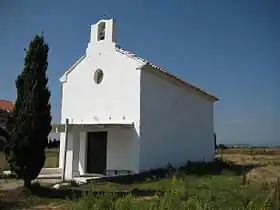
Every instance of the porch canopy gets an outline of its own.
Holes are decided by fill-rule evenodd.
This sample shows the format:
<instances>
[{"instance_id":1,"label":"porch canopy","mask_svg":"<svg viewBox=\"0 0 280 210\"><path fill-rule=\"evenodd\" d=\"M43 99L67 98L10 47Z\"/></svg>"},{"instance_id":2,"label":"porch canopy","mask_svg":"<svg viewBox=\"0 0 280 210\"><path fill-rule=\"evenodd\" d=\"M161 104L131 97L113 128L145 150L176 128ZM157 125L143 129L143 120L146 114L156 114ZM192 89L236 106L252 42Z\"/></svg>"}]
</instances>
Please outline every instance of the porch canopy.
<instances>
[{"instance_id":1,"label":"porch canopy","mask_svg":"<svg viewBox=\"0 0 280 210\"><path fill-rule=\"evenodd\" d=\"M52 133L65 133L64 140L64 146L62 150L59 150L64 154L61 161L62 169L62 180L67 179L71 179L75 176L77 176L73 174L79 174L79 160L85 158L85 151L80 152L81 148L85 149L85 141L75 141L74 133L88 132L103 131L107 131L110 129L133 129L135 124L131 121L115 121L99 122L101 121L96 122L84 123L85 122L80 123L74 122L76 123L69 123L69 119L67 118L65 123L56 124L52 124ZM81 138L84 139L86 138Z\"/></svg>"},{"instance_id":2,"label":"porch canopy","mask_svg":"<svg viewBox=\"0 0 280 210\"><path fill-rule=\"evenodd\" d=\"M66 130L66 125L69 132L74 130L78 131L97 130L102 130L112 128L132 128L134 127L134 123L133 122L129 122L125 121L127 122L105 122L87 123L67 123L69 124L64 123L56 124L52 124L52 128L51 132L54 133L64 133Z\"/></svg>"}]
</instances>

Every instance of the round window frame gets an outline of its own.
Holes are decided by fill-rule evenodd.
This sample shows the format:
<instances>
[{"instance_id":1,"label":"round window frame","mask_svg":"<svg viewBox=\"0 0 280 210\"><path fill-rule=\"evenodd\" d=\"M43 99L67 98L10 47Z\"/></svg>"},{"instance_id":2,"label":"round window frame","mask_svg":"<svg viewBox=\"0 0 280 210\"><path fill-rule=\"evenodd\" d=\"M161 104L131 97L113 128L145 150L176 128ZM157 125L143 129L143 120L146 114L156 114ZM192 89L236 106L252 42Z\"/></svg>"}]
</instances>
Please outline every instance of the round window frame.
<instances>
[{"instance_id":1,"label":"round window frame","mask_svg":"<svg viewBox=\"0 0 280 210\"><path fill-rule=\"evenodd\" d=\"M104 77L104 73L102 69L97 69L94 73L94 82L97 84L99 84L103 81Z\"/></svg>"}]
</instances>

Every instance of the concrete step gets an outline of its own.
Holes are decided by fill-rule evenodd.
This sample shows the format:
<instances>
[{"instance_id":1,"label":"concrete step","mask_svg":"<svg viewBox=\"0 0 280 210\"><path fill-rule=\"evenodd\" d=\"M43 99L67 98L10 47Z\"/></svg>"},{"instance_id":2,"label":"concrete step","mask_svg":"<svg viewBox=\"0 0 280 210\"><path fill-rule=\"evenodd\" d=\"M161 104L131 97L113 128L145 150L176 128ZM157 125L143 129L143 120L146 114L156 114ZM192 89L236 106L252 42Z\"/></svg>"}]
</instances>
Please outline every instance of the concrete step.
<instances>
[{"instance_id":1,"label":"concrete step","mask_svg":"<svg viewBox=\"0 0 280 210\"><path fill-rule=\"evenodd\" d=\"M40 175L46 175L57 174L61 174L62 173L62 169L60 168L43 168L40 173Z\"/></svg>"}]
</instances>

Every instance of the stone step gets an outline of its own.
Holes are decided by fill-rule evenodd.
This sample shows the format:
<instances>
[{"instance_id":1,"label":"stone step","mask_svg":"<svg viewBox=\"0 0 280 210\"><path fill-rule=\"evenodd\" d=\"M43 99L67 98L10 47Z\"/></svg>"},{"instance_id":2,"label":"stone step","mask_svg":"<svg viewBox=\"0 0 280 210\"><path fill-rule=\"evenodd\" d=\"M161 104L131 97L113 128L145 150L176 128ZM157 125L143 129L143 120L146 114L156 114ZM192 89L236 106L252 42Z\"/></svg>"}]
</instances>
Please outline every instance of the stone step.
<instances>
[{"instance_id":1,"label":"stone step","mask_svg":"<svg viewBox=\"0 0 280 210\"><path fill-rule=\"evenodd\" d=\"M40 173L40 175L56 174L61 174L62 173L62 169L58 168L43 168Z\"/></svg>"}]
</instances>

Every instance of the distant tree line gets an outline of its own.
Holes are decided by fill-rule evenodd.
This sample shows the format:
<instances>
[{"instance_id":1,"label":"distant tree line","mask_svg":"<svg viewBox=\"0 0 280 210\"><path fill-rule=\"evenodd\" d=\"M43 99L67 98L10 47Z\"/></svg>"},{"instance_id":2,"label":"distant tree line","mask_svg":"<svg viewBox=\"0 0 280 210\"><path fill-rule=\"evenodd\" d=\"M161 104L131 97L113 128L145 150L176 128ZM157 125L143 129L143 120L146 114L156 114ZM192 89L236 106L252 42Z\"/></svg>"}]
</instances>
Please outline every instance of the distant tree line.
<instances>
[{"instance_id":1,"label":"distant tree line","mask_svg":"<svg viewBox=\"0 0 280 210\"><path fill-rule=\"evenodd\" d=\"M216 144L216 149L225 149L229 148L229 147L223 144L218 144L217 146Z\"/></svg>"},{"instance_id":2,"label":"distant tree line","mask_svg":"<svg viewBox=\"0 0 280 210\"><path fill-rule=\"evenodd\" d=\"M51 138L48 142L47 146L45 146L49 149L54 148L59 148L60 145L60 141L55 139L51 140ZM3 151L5 143L4 139L0 139L0 151Z\"/></svg>"},{"instance_id":3,"label":"distant tree line","mask_svg":"<svg viewBox=\"0 0 280 210\"><path fill-rule=\"evenodd\" d=\"M52 140L53 139L49 139L47 146L48 149L55 148L59 148L60 142L61 141L57 140L55 138Z\"/></svg>"},{"instance_id":4,"label":"distant tree line","mask_svg":"<svg viewBox=\"0 0 280 210\"><path fill-rule=\"evenodd\" d=\"M60 145L60 141L55 139L55 138L53 139L49 139L48 143L46 147L49 149L54 148L59 148ZM5 140L0 138L0 151L3 151L4 150Z\"/></svg>"},{"instance_id":5,"label":"distant tree line","mask_svg":"<svg viewBox=\"0 0 280 210\"><path fill-rule=\"evenodd\" d=\"M217 137L215 131L214 133L214 143L215 149L225 149L229 148L229 147L223 144L217 144Z\"/></svg>"}]
</instances>

